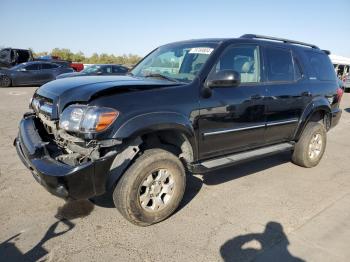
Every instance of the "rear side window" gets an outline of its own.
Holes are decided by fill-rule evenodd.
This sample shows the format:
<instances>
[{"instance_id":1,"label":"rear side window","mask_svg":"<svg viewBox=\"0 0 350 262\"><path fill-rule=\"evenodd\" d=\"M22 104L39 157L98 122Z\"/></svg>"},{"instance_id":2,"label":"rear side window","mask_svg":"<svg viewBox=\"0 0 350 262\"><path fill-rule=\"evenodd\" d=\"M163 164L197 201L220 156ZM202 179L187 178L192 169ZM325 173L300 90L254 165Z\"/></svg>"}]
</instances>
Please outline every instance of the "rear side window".
<instances>
[{"instance_id":1,"label":"rear side window","mask_svg":"<svg viewBox=\"0 0 350 262\"><path fill-rule=\"evenodd\" d=\"M306 51L306 54L308 58L311 67L310 78L315 78L322 81L332 81L336 79L334 68L329 58L326 54L322 53L314 52L310 51Z\"/></svg>"},{"instance_id":2,"label":"rear side window","mask_svg":"<svg viewBox=\"0 0 350 262\"><path fill-rule=\"evenodd\" d=\"M53 69L59 67L57 65L53 64L42 64L42 69Z\"/></svg>"},{"instance_id":3,"label":"rear side window","mask_svg":"<svg viewBox=\"0 0 350 262\"><path fill-rule=\"evenodd\" d=\"M290 50L286 49L271 47L266 47L265 52L266 62L265 67L267 74L267 80L270 82L287 82L294 81L294 77L295 73L293 65L293 60L292 55Z\"/></svg>"},{"instance_id":4,"label":"rear side window","mask_svg":"<svg viewBox=\"0 0 350 262\"><path fill-rule=\"evenodd\" d=\"M29 65L25 67L27 71L28 70L31 71L36 70L40 70L40 64L32 64L30 65Z\"/></svg>"},{"instance_id":5,"label":"rear side window","mask_svg":"<svg viewBox=\"0 0 350 262\"><path fill-rule=\"evenodd\" d=\"M9 52L6 50L2 50L0 53L0 59L6 59L8 55Z\"/></svg>"}]
</instances>

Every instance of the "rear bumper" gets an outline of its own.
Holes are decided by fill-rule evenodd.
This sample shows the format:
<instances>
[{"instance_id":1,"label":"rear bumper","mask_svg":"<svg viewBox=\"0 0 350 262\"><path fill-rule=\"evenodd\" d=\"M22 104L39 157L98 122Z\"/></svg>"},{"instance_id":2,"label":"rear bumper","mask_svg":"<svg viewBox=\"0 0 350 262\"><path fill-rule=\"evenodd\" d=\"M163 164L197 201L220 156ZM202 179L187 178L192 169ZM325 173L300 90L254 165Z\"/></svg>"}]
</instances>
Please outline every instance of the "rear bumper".
<instances>
[{"instance_id":1,"label":"rear bumper","mask_svg":"<svg viewBox=\"0 0 350 262\"><path fill-rule=\"evenodd\" d=\"M109 170L115 156L113 155L80 165L76 166L70 166L56 160L50 156L47 146L48 143L43 141L39 134L35 124L35 116L31 115L27 115L21 120L19 128L19 134L14 143L18 154L23 163L32 173L35 179L52 194L65 199L85 199L105 193L106 187L106 182L109 172Z\"/></svg>"},{"instance_id":2,"label":"rear bumper","mask_svg":"<svg viewBox=\"0 0 350 262\"><path fill-rule=\"evenodd\" d=\"M332 128L338 124L341 117L342 111L341 109L337 108L338 109L334 109L331 113L331 128Z\"/></svg>"}]
</instances>

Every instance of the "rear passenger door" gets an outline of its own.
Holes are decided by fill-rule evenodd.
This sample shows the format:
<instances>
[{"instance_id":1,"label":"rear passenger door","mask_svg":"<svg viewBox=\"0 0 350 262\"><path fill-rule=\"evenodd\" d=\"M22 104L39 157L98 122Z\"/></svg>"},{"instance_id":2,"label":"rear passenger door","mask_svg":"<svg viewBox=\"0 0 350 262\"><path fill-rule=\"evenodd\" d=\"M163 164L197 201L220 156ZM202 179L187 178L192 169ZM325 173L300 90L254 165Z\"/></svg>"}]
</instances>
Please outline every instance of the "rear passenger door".
<instances>
[{"instance_id":1,"label":"rear passenger door","mask_svg":"<svg viewBox=\"0 0 350 262\"><path fill-rule=\"evenodd\" d=\"M305 108L311 101L311 94L305 79L300 61L292 49L272 46L266 46L263 48L264 66L264 75L267 92L267 97L265 98L267 102L266 111L266 125L265 140L267 144L271 144L290 140L293 138L301 116Z\"/></svg>"},{"instance_id":2,"label":"rear passenger door","mask_svg":"<svg viewBox=\"0 0 350 262\"><path fill-rule=\"evenodd\" d=\"M42 69L39 73L39 75L38 80L39 78L41 82L45 83L50 81L56 79L56 77L58 73L58 68L59 66L55 64L47 63L43 63L42 65Z\"/></svg>"}]
</instances>

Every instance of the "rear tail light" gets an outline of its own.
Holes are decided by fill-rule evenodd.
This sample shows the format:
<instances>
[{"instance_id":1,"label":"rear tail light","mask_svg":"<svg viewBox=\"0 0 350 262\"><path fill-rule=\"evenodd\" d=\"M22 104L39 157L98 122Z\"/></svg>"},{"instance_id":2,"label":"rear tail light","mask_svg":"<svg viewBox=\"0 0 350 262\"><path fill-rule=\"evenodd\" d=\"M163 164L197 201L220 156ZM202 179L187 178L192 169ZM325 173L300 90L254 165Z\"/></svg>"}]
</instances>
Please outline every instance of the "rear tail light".
<instances>
[{"instance_id":1,"label":"rear tail light","mask_svg":"<svg viewBox=\"0 0 350 262\"><path fill-rule=\"evenodd\" d=\"M343 89L338 87L337 90L337 98L338 102L340 102L342 97L344 93L344 90Z\"/></svg>"}]
</instances>

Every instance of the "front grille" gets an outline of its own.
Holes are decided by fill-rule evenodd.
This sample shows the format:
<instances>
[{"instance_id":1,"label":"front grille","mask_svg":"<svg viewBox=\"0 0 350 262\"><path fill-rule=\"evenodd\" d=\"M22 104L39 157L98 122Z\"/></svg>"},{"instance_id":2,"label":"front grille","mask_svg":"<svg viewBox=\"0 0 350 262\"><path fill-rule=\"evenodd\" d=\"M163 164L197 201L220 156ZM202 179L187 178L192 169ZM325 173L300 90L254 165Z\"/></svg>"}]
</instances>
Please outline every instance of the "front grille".
<instances>
[{"instance_id":1,"label":"front grille","mask_svg":"<svg viewBox=\"0 0 350 262\"><path fill-rule=\"evenodd\" d=\"M46 130L48 134L53 134L56 129L56 121L52 121L51 118L53 107L53 103L51 99L44 97L35 94L32 100L31 105L32 108L38 117L41 121Z\"/></svg>"},{"instance_id":2,"label":"front grille","mask_svg":"<svg viewBox=\"0 0 350 262\"><path fill-rule=\"evenodd\" d=\"M52 100L38 95L34 95L33 99L31 104L33 109L36 113L37 114L41 113L49 117L50 118L52 114L53 106Z\"/></svg>"}]
</instances>

